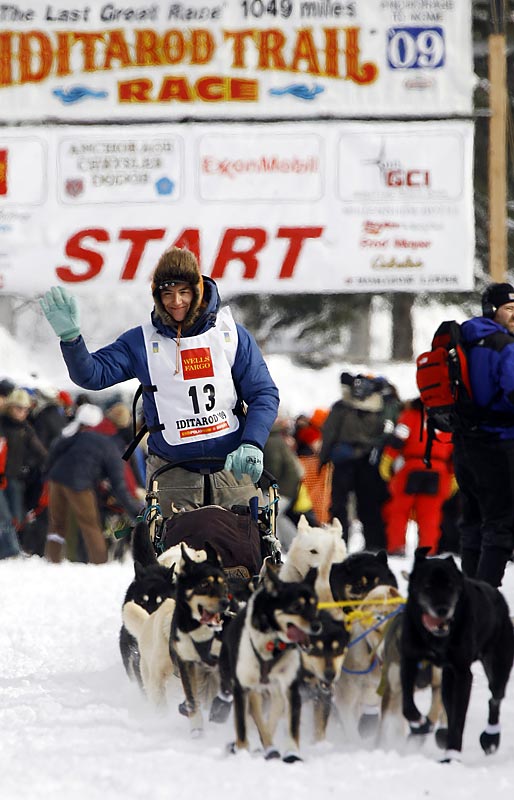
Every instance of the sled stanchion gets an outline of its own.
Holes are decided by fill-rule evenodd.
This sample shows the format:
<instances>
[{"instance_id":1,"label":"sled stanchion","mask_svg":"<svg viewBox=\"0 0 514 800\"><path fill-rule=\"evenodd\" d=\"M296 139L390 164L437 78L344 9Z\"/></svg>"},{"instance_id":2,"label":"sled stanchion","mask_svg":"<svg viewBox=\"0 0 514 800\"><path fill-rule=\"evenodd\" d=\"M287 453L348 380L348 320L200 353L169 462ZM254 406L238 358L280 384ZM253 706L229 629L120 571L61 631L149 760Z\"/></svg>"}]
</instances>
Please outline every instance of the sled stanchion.
<instances>
[{"instance_id":1,"label":"sled stanchion","mask_svg":"<svg viewBox=\"0 0 514 800\"><path fill-rule=\"evenodd\" d=\"M270 483L268 490L269 514L269 519L270 529L274 536L276 534L276 517L278 498L277 489L276 484Z\"/></svg>"},{"instance_id":2,"label":"sled stanchion","mask_svg":"<svg viewBox=\"0 0 514 800\"><path fill-rule=\"evenodd\" d=\"M160 507L158 503L158 481L154 479L152 475L150 491L146 494L145 499L147 506L146 513L149 529L150 538L153 544L155 541L155 527L158 514L160 514ZM157 512L159 513L151 513L153 512Z\"/></svg>"},{"instance_id":3,"label":"sled stanchion","mask_svg":"<svg viewBox=\"0 0 514 800\"><path fill-rule=\"evenodd\" d=\"M210 474L209 467L215 465L213 472L221 471L224 467L225 460L214 457L199 457L190 459L166 463L157 468L148 478L147 484L149 488L145 497L146 506L144 515L149 527L150 537L155 550L161 554L164 543L164 533L167 521L162 513L159 501L159 477L168 471L178 467L189 469L196 463L198 473L204 475ZM281 550L280 543L276 535L276 519L278 500L278 488L276 478L268 471L264 469L261 476L268 482L268 505L263 507L259 506L257 497L251 498L246 512L259 528L262 558L271 556L273 563L277 564L281 563ZM231 510L235 513L241 513L238 506L234 505ZM257 486L265 497L265 492L257 482ZM265 557L263 550L268 552Z\"/></svg>"}]
</instances>

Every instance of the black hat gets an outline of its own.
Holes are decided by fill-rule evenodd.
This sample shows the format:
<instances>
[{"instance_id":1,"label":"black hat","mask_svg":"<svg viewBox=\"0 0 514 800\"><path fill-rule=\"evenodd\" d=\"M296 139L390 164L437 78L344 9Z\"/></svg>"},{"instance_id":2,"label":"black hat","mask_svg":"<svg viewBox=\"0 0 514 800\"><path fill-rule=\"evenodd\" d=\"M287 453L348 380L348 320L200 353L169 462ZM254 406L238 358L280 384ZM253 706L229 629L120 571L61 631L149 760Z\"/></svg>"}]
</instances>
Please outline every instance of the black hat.
<instances>
[{"instance_id":1,"label":"black hat","mask_svg":"<svg viewBox=\"0 0 514 800\"><path fill-rule=\"evenodd\" d=\"M485 289L481 297L482 307L482 313L484 317L494 318L496 312L499 307L508 303L514 303L514 287L508 283L493 283Z\"/></svg>"},{"instance_id":2,"label":"black hat","mask_svg":"<svg viewBox=\"0 0 514 800\"><path fill-rule=\"evenodd\" d=\"M352 385L354 381L354 376L350 373L346 371L343 371L340 376L340 381L342 385L351 386L353 386Z\"/></svg>"},{"instance_id":3,"label":"black hat","mask_svg":"<svg viewBox=\"0 0 514 800\"><path fill-rule=\"evenodd\" d=\"M7 397L15 388L15 384L10 381L11 380L6 379L2 379L0 382L0 396Z\"/></svg>"}]
</instances>

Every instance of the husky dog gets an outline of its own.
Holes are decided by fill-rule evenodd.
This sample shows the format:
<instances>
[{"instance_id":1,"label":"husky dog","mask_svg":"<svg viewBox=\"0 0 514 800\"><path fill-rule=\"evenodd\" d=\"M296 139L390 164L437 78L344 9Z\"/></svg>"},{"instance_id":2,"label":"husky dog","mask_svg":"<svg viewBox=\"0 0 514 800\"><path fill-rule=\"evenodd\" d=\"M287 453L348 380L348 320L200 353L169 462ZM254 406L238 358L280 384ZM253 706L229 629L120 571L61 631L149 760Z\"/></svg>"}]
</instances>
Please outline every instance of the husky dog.
<instances>
[{"instance_id":1,"label":"husky dog","mask_svg":"<svg viewBox=\"0 0 514 800\"><path fill-rule=\"evenodd\" d=\"M303 514L297 524L297 534L294 538L288 551L285 562L280 569L279 575L282 581L302 581L312 567L319 568L326 560L329 552L333 562L343 561L347 555L346 545L342 536L342 527L338 519L334 519L331 525L315 528L311 527Z\"/></svg>"},{"instance_id":2,"label":"husky dog","mask_svg":"<svg viewBox=\"0 0 514 800\"><path fill-rule=\"evenodd\" d=\"M512 667L514 655L514 633L507 603L499 590L482 581L469 579L462 574L451 556L427 558L428 548L417 548L409 580L408 597L404 614L401 643L401 678L403 701L403 713L413 732L427 724L414 701L414 691L419 662L424 659L442 668L442 694L448 721L447 734L436 737L437 743L446 750L443 761L459 760L466 717L473 679L471 668L473 663L478 660L482 663L491 692L487 725L480 737L480 744L486 755L496 751L500 741L500 708Z\"/></svg>"},{"instance_id":3,"label":"husky dog","mask_svg":"<svg viewBox=\"0 0 514 800\"><path fill-rule=\"evenodd\" d=\"M377 745L383 749L394 745L394 741L404 741L407 723L402 714L402 696L400 675L401 641L403 618L403 610L390 621L386 628L380 650L382 665L382 671L380 688L382 696L381 703L380 722L377 740ZM420 662L415 685L417 689L431 688L431 704L426 716L426 724L416 729L415 734L421 736L428 733L438 726L435 737L439 738L447 734L447 722L442 701L441 685L442 677L441 668L426 662Z\"/></svg>"},{"instance_id":4,"label":"husky dog","mask_svg":"<svg viewBox=\"0 0 514 800\"><path fill-rule=\"evenodd\" d=\"M172 619L169 643L169 650L172 661L177 665L185 695L185 702L179 709L190 718L191 733L196 736L204 729L201 708L202 690L213 676L214 668L217 668L220 643L219 637L222 627L222 615L229 605L226 577L217 553L207 541L204 546L206 557L205 561L197 562L190 558L184 545L182 545L183 566L176 578L176 604Z\"/></svg>"},{"instance_id":5,"label":"husky dog","mask_svg":"<svg viewBox=\"0 0 514 800\"><path fill-rule=\"evenodd\" d=\"M351 635L347 654L343 664L341 676L336 687L337 706L340 711L346 734L351 741L358 739L359 735L366 736L375 731L379 721L380 698L377 692L380 684L382 667L379 651L389 620L398 608L389 601L401 598L397 587L377 585L363 598L363 604L354 609L355 618L351 623Z\"/></svg>"},{"instance_id":6,"label":"husky dog","mask_svg":"<svg viewBox=\"0 0 514 800\"><path fill-rule=\"evenodd\" d=\"M363 598L376 586L383 585L398 587L397 579L389 567L386 551L382 550L376 553L364 551L353 553L339 563L333 564L330 573L330 585L332 594L335 600L339 601L348 600L359 600Z\"/></svg>"},{"instance_id":7,"label":"husky dog","mask_svg":"<svg viewBox=\"0 0 514 800\"><path fill-rule=\"evenodd\" d=\"M319 614L320 632L309 636L309 644L301 650L301 672L302 694L306 693L308 697L312 697L314 705L314 735L315 741L321 741L325 739L327 726L333 700L334 686L340 678L350 638L349 632L342 621L336 619L327 611L321 610Z\"/></svg>"},{"instance_id":8,"label":"husky dog","mask_svg":"<svg viewBox=\"0 0 514 800\"><path fill-rule=\"evenodd\" d=\"M175 606L175 600L170 597L166 597L156 610L150 613L131 599L123 607L122 614L124 625L128 632L136 639L140 656L140 671L143 689L148 699L158 707L166 704L166 685L173 672L173 663L170 657L169 644L171 622Z\"/></svg>"},{"instance_id":9,"label":"husky dog","mask_svg":"<svg viewBox=\"0 0 514 800\"><path fill-rule=\"evenodd\" d=\"M185 548L185 551L190 559L197 562L205 561L207 556L205 550L197 550L183 543L180 544L172 546L159 555L157 558L158 563L164 566L169 567L175 564L175 569L177 573L180 572L184 564L184 560L182 554L182 548Z\"/></svg>"},{"instance_id":10,"label":"husky dog","mask_svg":"<svg viewBox=\"0 0 514 800\"><path fill-rule=\"evenodd\" d=\"M283 761L290 762L301 760L298 752L301 703L299 686L300 656L298 646L309 644L308 635L322 631L317 616L317 596L309 583L283 582L270 565L266 564L264 576L259 587L251 596L245 608L240 610L224 634L220 658L221 688L225 698L233 693L236 740L230 748L234 751L248 748L247 727L247 700L250 713L257 727L266 759L280 757L273 740L276 724L284 709L284 699L288 705L288 744ZM263 700L268 701L270 716L265 720Z\"/></svg>"},{"instance_id":11,"label":"husky dog","mask_svg":"<svg viewBox=\"0 0 514 800\"><path fill-rule=\"evenodd\" d=\"M143 565L135 560L134 567L134 578L127 590L123 603L123 607L130 602L137 604L147 614L153 614L167 598L174 597L175 592L174 573L174 567L168 568L157 564ZM122 660L128 677L132 680L136 680L143 689L143 683L140 666L140 653L137 640L123 623L119 635L119 644Z\"/></svg>"}]
</instances>

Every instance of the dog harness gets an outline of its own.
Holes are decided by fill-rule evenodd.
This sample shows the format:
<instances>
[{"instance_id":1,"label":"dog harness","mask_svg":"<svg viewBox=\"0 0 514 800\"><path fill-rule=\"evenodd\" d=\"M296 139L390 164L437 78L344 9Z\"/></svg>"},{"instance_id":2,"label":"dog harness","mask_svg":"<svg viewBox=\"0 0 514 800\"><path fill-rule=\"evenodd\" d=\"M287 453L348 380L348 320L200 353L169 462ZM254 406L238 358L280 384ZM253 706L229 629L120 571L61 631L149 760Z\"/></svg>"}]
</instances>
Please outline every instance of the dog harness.
<instances>
[{"instance_id":1,"label":"dog harness","mask_svg":"<svg viewBox=\"0 0 514 800\"><path fill-rule=\"evenodd\" d=\"M269 676L272 669L285 653L297 645L293 643L287 643L277 638L268 641L265 646L266 650L271 654L269 659L264 659L257 650L250 636L251 646L259 664L260 674L260 682L263 684L269 684Z\"/></svg>"}]
</instances>

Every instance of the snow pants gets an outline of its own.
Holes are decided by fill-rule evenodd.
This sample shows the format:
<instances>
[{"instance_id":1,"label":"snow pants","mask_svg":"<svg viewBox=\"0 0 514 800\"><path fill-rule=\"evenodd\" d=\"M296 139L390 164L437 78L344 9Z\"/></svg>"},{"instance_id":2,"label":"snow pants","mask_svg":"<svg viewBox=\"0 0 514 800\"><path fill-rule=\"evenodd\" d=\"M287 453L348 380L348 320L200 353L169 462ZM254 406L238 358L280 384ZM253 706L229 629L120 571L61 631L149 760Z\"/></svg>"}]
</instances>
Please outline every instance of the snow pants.
<instances>
[{"instance_id":1,"label":"snow pants","mask_svg":"<svg viewBox=\"0 0 514 800\"><path fill-rule=\"evenodd\" d=\"M454 448L454 467L462 498L460 527L461 541L462 569L467 576L485 581L496 587L501 585L506 564L512 554L514 546L514 440L501 440L490 438L455 437Z\"/></svg>"},{"instance_id":2,"label":"snow pants","mask_svg":"<svg viewBox=\"0 0 514 800\"><path fill-rule=\"evenodd\" d=\"M400 551L405 547L405 540L408 521L414 513L418 529L418 547L431 547L430 554L435 556L441 534L442 510L444 503L449 497L451 477L446 462L432 461L432 471L426 470L421 459L413 459L407 461L402 469L393 476L389 484L390 499L383 505L383 516L386 529L387 549L389 553ZM433 472L435 494L407 493L409 479L419 471L423 475Z\"/></svg>"},{"instance_id":3,"label":"snow pants","mask_svg":"<svg viewBox=\"0 0 514 800\"><path fill-rule=\"evenodd\" d=\"M380 476L376 465L370 463L368 455L355 459L349 459L341 464L334 466L332 478L331 507L331 518L338 518L343 528L343 538L348 542L349 523L348 506L349 496L352 491L355 495L357 516L362 524L366 550L377 551L385 547L385 533L382 515L382 507L388 496L386 485Z\"/></svg>"}]
</instances>

